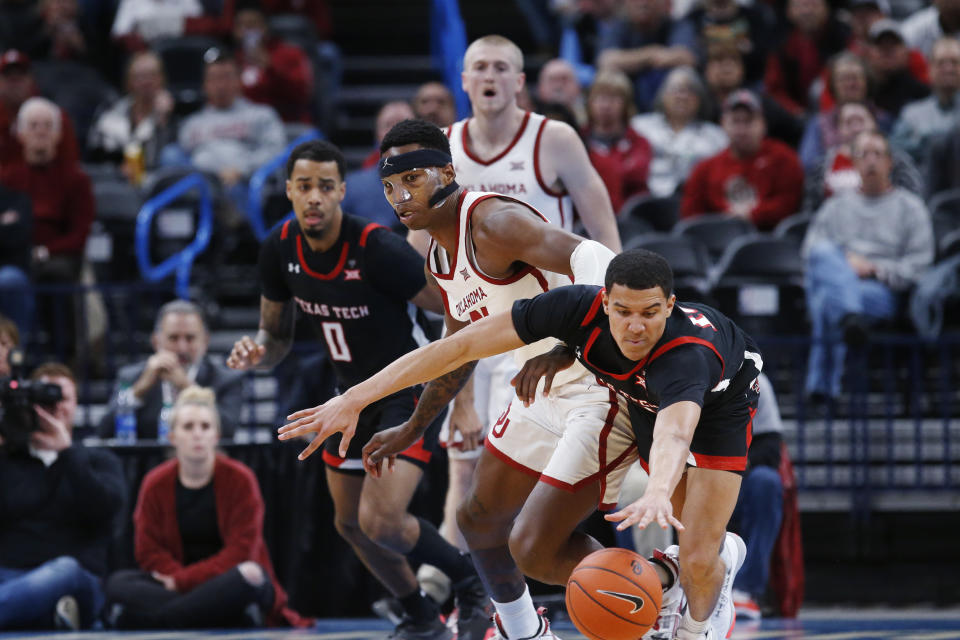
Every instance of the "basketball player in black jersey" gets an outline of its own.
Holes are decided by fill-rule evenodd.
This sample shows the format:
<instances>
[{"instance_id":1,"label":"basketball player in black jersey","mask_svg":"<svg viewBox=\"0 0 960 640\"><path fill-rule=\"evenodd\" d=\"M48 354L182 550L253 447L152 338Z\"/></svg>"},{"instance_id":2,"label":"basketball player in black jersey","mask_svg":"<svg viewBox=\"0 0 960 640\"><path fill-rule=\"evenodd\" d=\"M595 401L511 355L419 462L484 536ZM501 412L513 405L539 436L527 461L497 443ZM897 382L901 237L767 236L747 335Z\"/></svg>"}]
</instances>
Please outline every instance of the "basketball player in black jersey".
<instances>
[{"instance_id":1,"label":"basketball player in black jersey","mask_svg":"<svg viewBox=\"0 0 960 640\"><path fill-rule=\"evenodd\" d=\"M227 362L232 369L270 369L283 359L291 346L296 309L308 316L334 368L341 392L349 389L400 356L415 349L414 325L407 311L407 301L434 311L442 311L442 302L435 290L426 287L422 258L399 236L382 226L342 212L339 206L345 194L343 155L335 146L319 140L297 146L288 159L286 190L296 216L268 236L261 249L259 263L262 285L260 330L254 338L245 336L235 344ZM388 480L365 475L360 456L362 444L377 431L405 422L415 409L415 390L404 389L365 408L358 427L366 434L341 456L337 439L329 440L322 456L327 465L327 481L335 507L335 526L371 572L403 603L407 616L394 635L403 640L449 640L452 634L439 619L436 605L421 593L408 562L429 563L451 575L460 610L458 637L479 640L488 626L483 588L469 559L440 536L433 524L407 513L407 508L430 457L440 423L431 426L423 438L401 454L396 471Z\"/></svg>"},{"instance_id":2,"label":"basketball player in black jersey","mask_svg":"<svg viewBox=\"0 0 960 640\"><path fill-rule=\"evenodd\" d=\"M727 318L709 306L676 303L671 270L663 258L646 250L632 250L613 258L606 272L605 288L574 285L515 302L511 313L493 314L444 339L408 354L376 375L313 412L309 421L322 424L321 434L339 431L351 424L364 406L405 386L432 379L476 359L502 353L550 336L563 340L567 346L537 359L560 361L568 367L575 358L627 401L640 456L651 476L643 497L606 519L619 523L618 528L674 525L679 534L679 577L663 565L657 568L667 592L678 578L689 605L682 612L677 598L678 629L669 635L684 640L719 640L728 634L733 620L729 589L745 553L739 538L724 531L735 506L746 461L759 389L757 379L763 364L752 340ZM559 368L555 364L525 369L517 380L517 393L524 402L533 402L536 379ZM583 545L576 552L557 559L547 581L563 585L578 561L596 548ZM390 466L396 457L377 441L364 448L365 466L378 474L385 458ZM522 545L525 532L523 513L511 535L511 547ZM542 484L534 490L523 509L537 508ZM298 422L285 427L289 436L298 434Z\"/></svg>"}]
</instances>

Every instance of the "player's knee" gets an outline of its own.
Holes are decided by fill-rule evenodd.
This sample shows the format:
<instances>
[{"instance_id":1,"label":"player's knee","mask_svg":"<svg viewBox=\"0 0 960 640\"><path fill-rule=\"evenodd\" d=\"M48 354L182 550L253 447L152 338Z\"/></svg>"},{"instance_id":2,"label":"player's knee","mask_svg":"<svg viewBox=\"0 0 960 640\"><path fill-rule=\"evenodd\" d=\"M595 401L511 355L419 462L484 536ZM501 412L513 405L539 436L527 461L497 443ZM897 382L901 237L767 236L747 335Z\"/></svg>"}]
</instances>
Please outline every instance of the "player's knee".
<instances>
[{"instance_id":1,"label":"player's knee","mask_svg":"<svg viewBox=\"0 0 960 640\"><path fill-rule=\"evenodd\" d=\"M334 526L340 536L349 543L355 546L363 540L364 535L357 521L338 517L334 517Z\"/></svg>"},{"instance_id":2,"label":"player's knee","mask_svg":"<svg viewBox=\"0 0 960 640\"><path fill-rule=\"evenodd\" d=\"M244 580L249 584L255 587L263 585L266 579L265 573L260 565L252 561L245 561L236 566Z\"/></svg>"},{"instance_id":3,"label":"player's knee","mask_svg":"<svg viewBox=\"0 0 960 640\"><path fill-rule=\"evenodd\" d=\"M553 556L552 548L548 541L533 528L524 525L519 521L510 532L509 541L510 552L521 572L525 575L541 581L547 581L546 575L550 568L550 560Z\"/></svg>"},{"instance_id":4,"label":"player's knee","mask_svg":"<svg viewBox=\"0 0 960 640\"><path fill-rule=\"evenodd\" d=\"M694 583L699 583L710 577L722 564L715 546L702 544L685 550L681 544L680 556L681 576Z\"/></svg>"},{"instance_id":5,"label":"player's knee","mask_svg":"<svg viewBox=\"0 0 960 640\"><path fill-rule=\"evenodd\" d=\"M360 530L366 537L380 545L390 548L397 546L401 533L402 518L397 514L385 511L375 506L361 501L358 517Z\"/></svg>"}]
</instances>

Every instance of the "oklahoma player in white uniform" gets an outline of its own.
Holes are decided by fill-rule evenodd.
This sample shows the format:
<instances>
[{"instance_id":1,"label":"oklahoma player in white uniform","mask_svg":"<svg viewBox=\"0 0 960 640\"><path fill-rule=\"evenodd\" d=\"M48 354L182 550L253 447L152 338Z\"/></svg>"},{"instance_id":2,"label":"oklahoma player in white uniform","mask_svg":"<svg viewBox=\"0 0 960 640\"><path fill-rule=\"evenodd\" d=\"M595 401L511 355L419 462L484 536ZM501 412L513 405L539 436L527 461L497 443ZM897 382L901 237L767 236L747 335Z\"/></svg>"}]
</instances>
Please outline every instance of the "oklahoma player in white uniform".
<instances>
[{"instance_id":1,"label":"oklahoma player in white uniform","mask_svg":"<svg viewBox=\"0 0 960 640\"><path fill-rule=\"evenodd\" d=\"M621 414L616 397L580 368L555 379L550 396L528 407L514 398L492 429L478 463L471 494L458 511L458 522L495 606L501 635L511 639L551 636L547 621L534 609L521 570L539 580L558 583L586 553L600 547L597 542L573 529L598 506L614 506L626 468L637 458L627 414ZM404 121L395 126L382 142L381 175L386 195L407 228L426 230L432 238L427 265L430 278L438 283L445 295L447 329L451 333L489 314L508 310L515 300L532 296L573 279L578 283L601 282L612 252L596 242L583 239L546 222L528 204L496 194L467 192L456 184L447 138L434 126L422 121ZM473 369L473 362L427 384L411 420L370 440L363 453L381 460L423 429L461 387ZM284 438L317 430L319 434L301 456L308 456L333 431L344 431L343 442L349 442L354 429L348 424L321 425L322 406L290 416L297 421L283 428ZM523 360L554 346L539 342L533 350L523 349ZM367 470L377 474L380 465L369 465Z\"/></svg>"}]
</instances>

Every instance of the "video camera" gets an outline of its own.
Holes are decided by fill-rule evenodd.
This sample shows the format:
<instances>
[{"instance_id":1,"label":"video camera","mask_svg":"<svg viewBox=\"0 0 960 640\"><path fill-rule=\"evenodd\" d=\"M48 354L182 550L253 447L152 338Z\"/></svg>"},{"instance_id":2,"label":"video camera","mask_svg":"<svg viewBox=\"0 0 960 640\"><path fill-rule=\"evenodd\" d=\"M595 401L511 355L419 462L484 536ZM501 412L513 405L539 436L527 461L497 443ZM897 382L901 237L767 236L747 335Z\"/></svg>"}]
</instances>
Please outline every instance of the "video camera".
<instances>
[{"instance_id":1,"label":"video camera","mask_svg":"<svg viewBox=\"0 0 960 640\"><path fill-rule=\"evenodd\" d=\"M11 371L11 378L0 379L0 432L5 446L11 449L20 449L25 448L29 440L30 433L38 428L35 406L51 407L62 399L62 390L58 384L23 379L24 357L22 350L14 349L10 351L8 360Z\"/></svg>"}]
</instances>

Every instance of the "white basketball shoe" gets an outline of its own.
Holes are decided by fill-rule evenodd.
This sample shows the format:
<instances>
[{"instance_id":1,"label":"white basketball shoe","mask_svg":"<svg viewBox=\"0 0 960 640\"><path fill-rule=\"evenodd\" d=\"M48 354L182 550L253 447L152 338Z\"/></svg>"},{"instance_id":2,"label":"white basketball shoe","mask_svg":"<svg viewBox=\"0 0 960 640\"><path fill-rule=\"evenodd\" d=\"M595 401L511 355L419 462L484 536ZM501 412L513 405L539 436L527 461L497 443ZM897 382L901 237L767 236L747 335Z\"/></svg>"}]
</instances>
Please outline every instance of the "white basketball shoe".
<instances>
[{"instance_id":1,"label":"white basketball shoe","mask_svg":"<svg viewBox=\"0 0 960 640\"><path fill-rule=\"evenodd\" d=\"M561 640L552 630L548 619L545 615L546 607L538 607L537 612L540 621L538 630L532 635L518 640ZM493 620L496 631L488 636L491 640L512 640L507 635L501 623L499 614L494 614Z\"/></svg>"},{"instance_id":2,"label":"white basketball shoe","mask_svg":"<svg viewBox=\"0 0 960 640\"><path fill-rule=\"evenodd\" d=\"M734 580L746 557L746 546L741 537L734 533L726 532L723 548L720 555L725 567L722 586L717 604L710 619L710 625L713 629L715 638L721 640L730 637L736 622L736 615L732 595L732 591Z\"/></svg>"},{"instance_id":3,"label":"white basketball shoe","mask_svg":"<svg viewBox=\"0 0 960 640\"><path fill-rule=\"evenodd\" d=\"M672 583L670 587L664 591L659 615L653 626L643 635L643 640L673 640L679 627L685 602L685 596L679 581L678 545L671 545L664 551L655 550L653 556L650 560L664 568L671 575Z\"/></svg>"}]
</instances>

